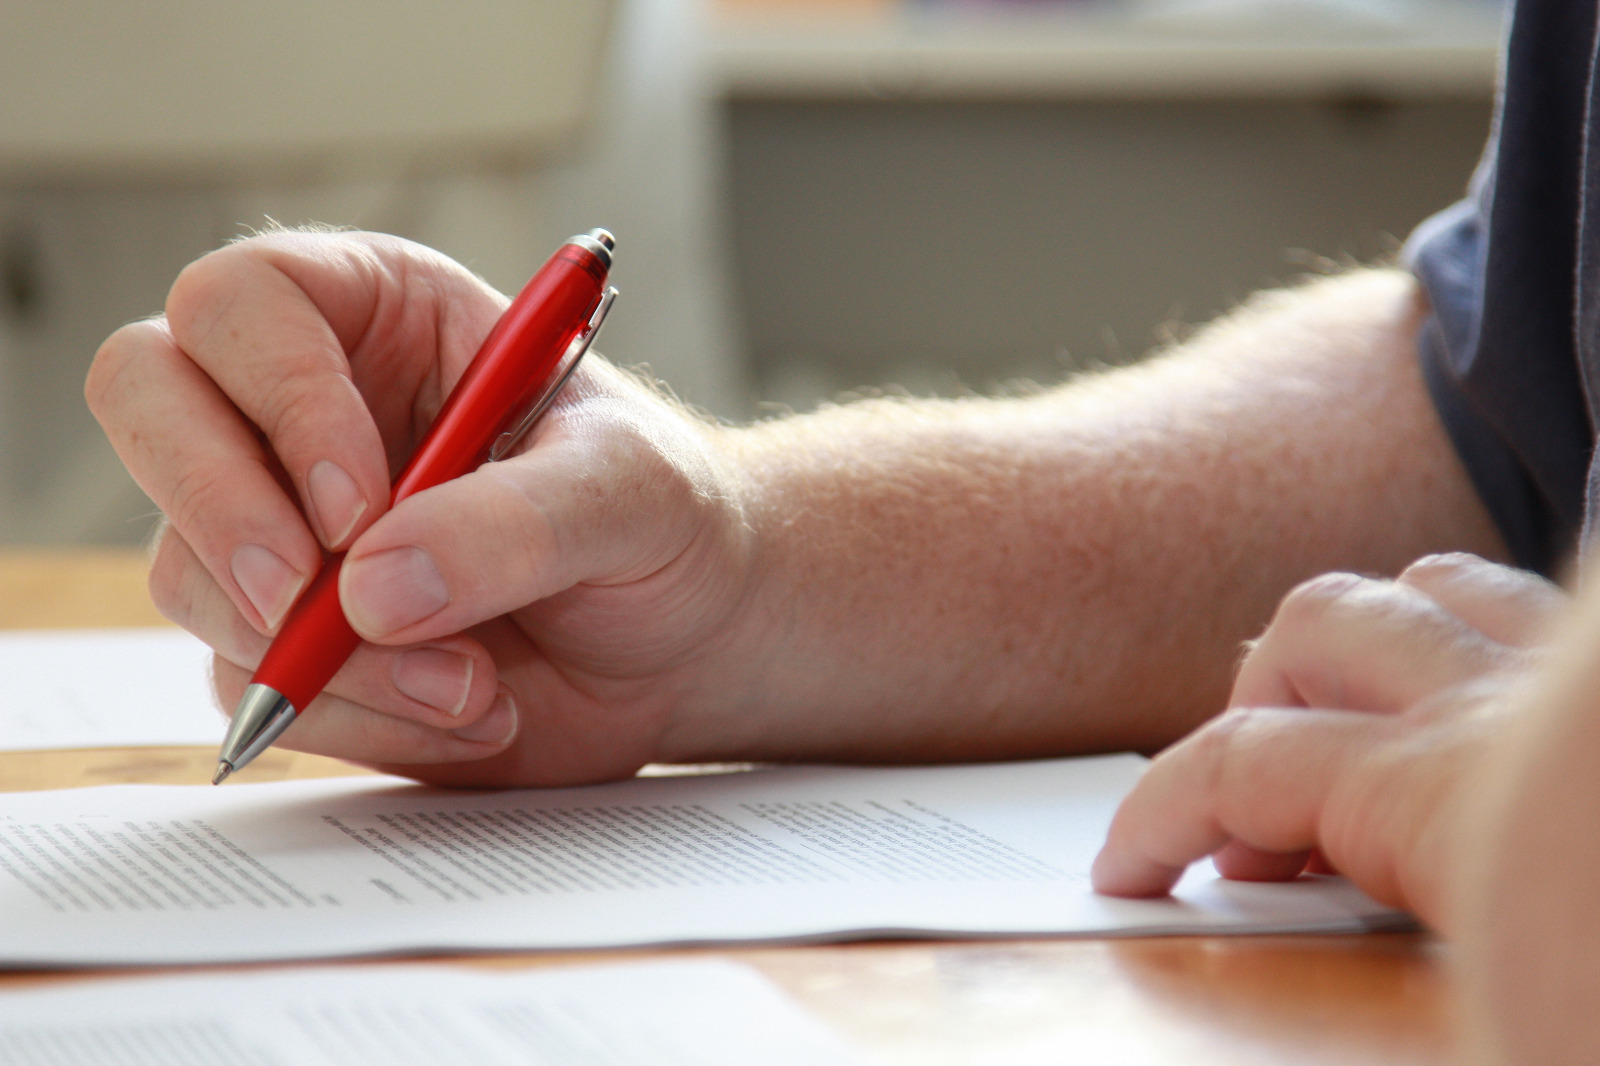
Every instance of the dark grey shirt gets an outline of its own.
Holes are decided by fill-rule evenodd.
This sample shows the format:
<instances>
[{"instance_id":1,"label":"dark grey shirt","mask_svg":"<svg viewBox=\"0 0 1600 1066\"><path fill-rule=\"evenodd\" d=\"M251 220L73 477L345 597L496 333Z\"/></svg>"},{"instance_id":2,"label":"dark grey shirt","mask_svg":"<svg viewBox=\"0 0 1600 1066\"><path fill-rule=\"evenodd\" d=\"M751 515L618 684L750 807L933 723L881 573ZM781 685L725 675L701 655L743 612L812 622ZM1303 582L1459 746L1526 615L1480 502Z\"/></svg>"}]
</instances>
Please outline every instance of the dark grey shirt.
<instances>
[{"instance_id":1,"label":"dark grey shirt","mask_svg":"<svg viewBox=\"0 0 1600 1066\"><path fill-rule=\"evenodd\" d=\"M1407 259L1430 296L1433 309L1419 340L1425 378L1444 425L1520 565L1549 574L1575 551L1600 486L1593 464L1597 400L1600 396L1600 133L1600 106L1593 106L1596 0L1519 0L1511 24L1495 127L1467 199L1423 224L1407 244Z\"/></svg>"}]
</instances>

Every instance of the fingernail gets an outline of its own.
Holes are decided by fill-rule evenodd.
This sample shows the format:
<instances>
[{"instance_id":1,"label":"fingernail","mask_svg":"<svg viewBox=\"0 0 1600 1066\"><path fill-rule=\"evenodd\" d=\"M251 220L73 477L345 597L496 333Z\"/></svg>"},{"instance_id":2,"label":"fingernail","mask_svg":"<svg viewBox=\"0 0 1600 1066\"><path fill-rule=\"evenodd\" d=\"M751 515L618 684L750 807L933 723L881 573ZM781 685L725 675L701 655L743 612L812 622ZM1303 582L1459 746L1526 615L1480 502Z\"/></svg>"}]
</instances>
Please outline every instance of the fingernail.
<instances>
[{"instance_id":1,"label":"fingernail","mask_svg":"<svg viewBox=\"0 0 1600 1066\"><path fill-rule=\"evenodd\" d=\"M332 548L344 540L367 508L367 503L351 476L341 467L328 459L316 463L308 472L307 485L314 517L327 547Z\"/></svg>"},{"instance_id":2,"label":"fingernail","mask_svg":"<svg viewBox=\"0 0 1600 1066\"><path fill-rule=\"evenodd\" d=\"M519 720L516 705L509 693L502 690L491 708L482 718L470 725L454 731L456 737L472 742L502 745L509 743L518 730Z\"/></svg>"},{"instance_id":3,"label":"fingernail","mask_svg":"<svg viewBox=\"0 0 1600 1066\"><path fill-rule=\"evenodd\" d=\"M395 658L392 668L392 676L396 689L408 697L452 716L460 715L470 692L474 664L470 657L435 648L420 648L407 651Z\"/></svg>"},{"instance_id":4,"label":"fingernail","mask_svg":"<svg viewBox=\"0 0 1600 1066\"><path fill-rule=\"evenodd\" d=\"M306 578L275 553L259 545L247 543L236 548L230 560L230 573L236 583L263 620L269 632L275 630L305 584Z\"/></svg>"},{"instance_id":5,"label":"fingernail","mask_svg":"<svg viewBox=\"0 0 1600 1066\"><path fill-rule=\"evenodd\" d=\"M356 630L370 637L381 637L393 633L435 614L450 602L449 590L430 554L418 547L404 547L383 551L345 564L341 578L344 608L349 621Z\"/></svg>"}]
</instances>

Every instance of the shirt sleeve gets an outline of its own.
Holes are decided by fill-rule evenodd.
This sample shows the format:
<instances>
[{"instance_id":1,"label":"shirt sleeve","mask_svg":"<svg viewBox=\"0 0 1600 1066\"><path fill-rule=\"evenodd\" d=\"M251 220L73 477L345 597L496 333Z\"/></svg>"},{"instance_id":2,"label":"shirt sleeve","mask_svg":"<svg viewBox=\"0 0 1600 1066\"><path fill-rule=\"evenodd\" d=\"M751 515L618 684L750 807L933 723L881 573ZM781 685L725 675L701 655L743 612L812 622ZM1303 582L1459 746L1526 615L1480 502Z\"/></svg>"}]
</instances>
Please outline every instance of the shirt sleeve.
<instances>
[{"instance_id":1,"label":"shirt sleeve","mask_svg":"<svg viewBox=\"0 0 1600 1066\"><path fill-rule=\"evenodd\" d=\"M1478 206L1473 200L1465 200L1425 221L1406 244L1405 259L1427 294L1430 309L1417 338L1423 376L1440 421L1519 567L1549 574L1565 553L1559 521L1542 499L1526 467L1471 396L1465 380L1473 364L1481 329L1484 243Z\"/></svg>"},{"instance_id":2,"label":"shirt sleeve","mask_svg":"<svg viewBox=\"0 0 1600 1066\"><path fill-rule=\"evenodd\" d=\"M1403 256L1428 296L1430 309L1417 340L1422 371L1439 418L1519 566L1550 575L1575 551L1584 519L1587 477L1594 436L1580 371L1574 316L1581 165L1595 4L1524 0L1517 7L1507 46L1503 90L1491 139L1466 199L1423 223L1409 239Z\"/></svg>"}]
</instances>

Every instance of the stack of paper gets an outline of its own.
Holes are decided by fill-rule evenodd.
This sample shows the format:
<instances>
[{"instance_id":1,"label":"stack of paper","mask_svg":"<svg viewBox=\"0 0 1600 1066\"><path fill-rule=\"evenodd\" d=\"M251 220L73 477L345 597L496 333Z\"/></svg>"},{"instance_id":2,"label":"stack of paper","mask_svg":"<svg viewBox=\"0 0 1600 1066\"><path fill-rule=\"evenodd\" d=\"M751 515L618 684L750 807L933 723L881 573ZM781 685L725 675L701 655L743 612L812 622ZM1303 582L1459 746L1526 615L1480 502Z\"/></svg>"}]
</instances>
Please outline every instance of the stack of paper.
<instances>
[{"instance_id":1,"label":"stack of paper","mask_svg":"<svg viewBox=\"0 0 1600 1066\"><path fill-rule=\"evenodd\" d=\"M0 964L31 965L169 963L312 958L380 953L605 947L727 941L785 941L914 935L957 936L1362 930L1409 922L1335 878L1305 878L1285 885L1222 882L1209 865L1193 868L1171 899L1132 901L1100 897L1090 890L1087 872L1115 809L1146 764L1135 755L1100 758L932 768L793 768L691 777L643 778L591 788L475 793L433 791L392 778L340 779L226 787L126 786L10 795L0 816Z\"/></svg>"},{"instance_id":2,"label":"stack of paper","mask_svg":"<svg viewBox=\"0 0 1600 1066\"><path fill-rule=\"evenodd\" d=\"M439 1066L450 1062L481 1066L636 1066L640 1064L727 1066L818 1066L856 1062L848 1048L752 969L730 963L707 961L595 967L493 975L447 967L303 968L263 974L186 976L105 981L0 995L0 1063L48 1063L52 1066L272 1064L300 1066Z\"/></svg>"},{"instance_id":3,"label":"stack of paper","mask_svg":"<svg viewBox=\"0 0 1600 1066\"><path fill-rule=\"evenodd\" d=\"M148 629L10 632L0 638L0 750L20 750L218 744L226 726L209 689L211 650L195 637L178 629Z\"/></svg>"}]
</instances>

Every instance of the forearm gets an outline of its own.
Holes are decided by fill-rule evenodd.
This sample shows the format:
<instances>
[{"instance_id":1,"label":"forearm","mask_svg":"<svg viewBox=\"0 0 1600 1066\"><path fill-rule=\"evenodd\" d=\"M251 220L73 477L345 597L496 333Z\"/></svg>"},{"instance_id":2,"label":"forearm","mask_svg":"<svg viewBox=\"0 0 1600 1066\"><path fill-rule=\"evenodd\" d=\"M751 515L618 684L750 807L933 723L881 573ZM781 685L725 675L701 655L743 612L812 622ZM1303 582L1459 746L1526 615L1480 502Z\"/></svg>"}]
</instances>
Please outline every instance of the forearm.
<instances>
[{"instance_id":1,"label":"forearm","mask_svg":"<svg viewBox=\"0 0 1600 1066\"><path fill-rule=\"evenodd\" d=\"M1409 279L1395 272L1366 272L1267 298L1149 364L1093 376L1029 399L861 403L718 435L756 546L757 567L737 645L730 644L727 699L681 721L666 740L705 755L906 760L1004 757L1081 750L1161 747L1222 707L1240 642L1260 631L1284 590L1328 568L1391 574L1424 552L1456 549L1502 558L1503 549L1432 412L1414 360L1419 311Z\"/></svg>"}]
</instances>

